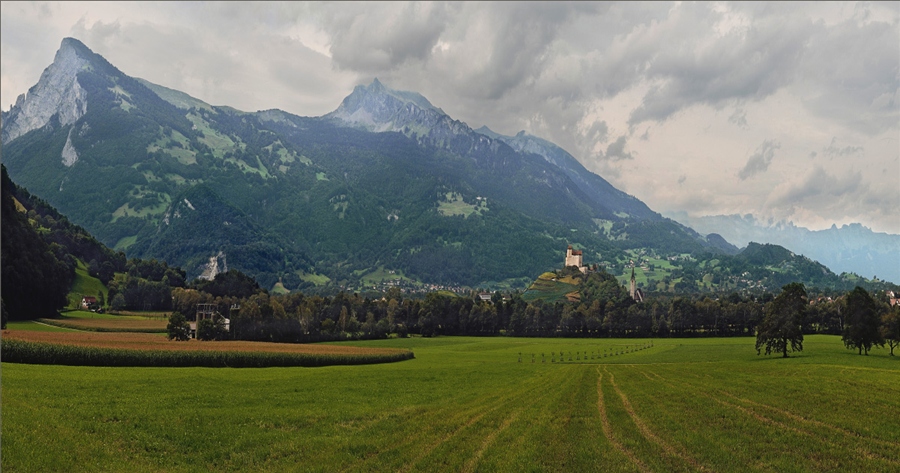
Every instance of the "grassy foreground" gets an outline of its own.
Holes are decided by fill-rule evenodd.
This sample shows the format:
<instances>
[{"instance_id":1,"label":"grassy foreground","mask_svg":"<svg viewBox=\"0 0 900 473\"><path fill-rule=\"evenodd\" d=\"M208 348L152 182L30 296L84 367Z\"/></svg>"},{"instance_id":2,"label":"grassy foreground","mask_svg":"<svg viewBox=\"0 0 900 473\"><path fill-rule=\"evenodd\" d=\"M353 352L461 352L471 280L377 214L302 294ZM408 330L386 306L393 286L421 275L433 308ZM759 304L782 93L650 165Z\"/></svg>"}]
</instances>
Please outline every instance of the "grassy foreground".
<instances>
[{"instance_id":1,"label":"grassy foreground","mask_svg":"<svg viewBox=\"0 0 900 473\"><path fill-rule=\"evenodd\" d=\"M603 358L551 364L551 352L611 353L642 341L487 338L394 339L353 345L410 348L417 359L395 364L348 367L239 369L183 368L108 368L2 364L2 471L19 471L698 471L900 471L900 435L896 416L900 409L900 357L890 358L884 349L865 357L844 349L838 337L814 336L807 339L804 352L787 359L755 356L752 339L655 340L652 348Z\"/></svg>"}]
</instances>

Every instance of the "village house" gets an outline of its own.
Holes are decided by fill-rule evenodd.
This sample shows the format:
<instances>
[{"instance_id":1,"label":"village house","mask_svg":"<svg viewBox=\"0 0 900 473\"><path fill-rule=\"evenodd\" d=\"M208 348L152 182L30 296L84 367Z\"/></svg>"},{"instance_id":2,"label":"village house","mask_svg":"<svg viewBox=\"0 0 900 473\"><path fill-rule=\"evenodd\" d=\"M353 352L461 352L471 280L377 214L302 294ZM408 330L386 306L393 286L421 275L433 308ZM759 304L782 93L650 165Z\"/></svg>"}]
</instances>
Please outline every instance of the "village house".
<instances>
[{"instance_id":1,"label":"village house","mask_svg":"<svg viewBox=\"0 0 900 473\"><path fill-rule=\"evenodd\" d=\"M90 309L93 305L97 304L97 300L95 297L89 296L83 296L81 304L83 309Z\"/></svg>"}]
</instances>

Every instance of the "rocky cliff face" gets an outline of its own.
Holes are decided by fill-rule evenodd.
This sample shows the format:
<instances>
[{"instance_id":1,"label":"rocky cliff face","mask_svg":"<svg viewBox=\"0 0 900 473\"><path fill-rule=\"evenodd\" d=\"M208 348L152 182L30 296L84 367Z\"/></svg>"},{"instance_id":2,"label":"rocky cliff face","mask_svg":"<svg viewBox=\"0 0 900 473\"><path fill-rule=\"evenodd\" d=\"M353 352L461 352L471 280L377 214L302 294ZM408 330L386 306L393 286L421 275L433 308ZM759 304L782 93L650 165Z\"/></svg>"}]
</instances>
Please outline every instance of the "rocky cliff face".
<instances>
[{"instance_id":1,"label":"rocky cliff face","mask_svg":"<svg viewBox=\"0 0 900 473\"><path fill-rule=\"evenodd\" d=\"M80 54L77 41L65 38L52 64L44 70L38 83L26 93L19 96L15 105L2 118L2 143L5 144L31 131L46 126L54 115L58 116L59 125L64 126L72 124L87 112L87 100L85 91L78 82L77 73L89 67L89 61Z\"/></svg>"}]
</instances>

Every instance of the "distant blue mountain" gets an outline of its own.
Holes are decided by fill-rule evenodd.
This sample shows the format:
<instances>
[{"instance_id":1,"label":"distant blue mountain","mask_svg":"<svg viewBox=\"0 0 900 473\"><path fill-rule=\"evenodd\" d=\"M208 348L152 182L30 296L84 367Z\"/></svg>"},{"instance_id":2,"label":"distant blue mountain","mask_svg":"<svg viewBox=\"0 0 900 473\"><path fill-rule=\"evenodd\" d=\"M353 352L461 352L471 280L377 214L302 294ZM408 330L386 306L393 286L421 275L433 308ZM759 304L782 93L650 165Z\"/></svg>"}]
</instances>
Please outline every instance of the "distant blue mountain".
<instances>
[{"instance_id":1,"label":"distant blue mountain","mask_svg":"<svg viewBox=\"0 0 900 473\"><path fill-rule=\"evenodd\" d=\"M754 242L777 244L824 264L837 273L848 272L871 278L876 278L900 284L900 235L876 232L858 223L816 231L797 226L790 222L767 223L757 219L752 215L724 215L697 217L692 218L682 213L668 216L702 233L717 233L733 244L742 247Z\"/></svg>"}]
</instances>

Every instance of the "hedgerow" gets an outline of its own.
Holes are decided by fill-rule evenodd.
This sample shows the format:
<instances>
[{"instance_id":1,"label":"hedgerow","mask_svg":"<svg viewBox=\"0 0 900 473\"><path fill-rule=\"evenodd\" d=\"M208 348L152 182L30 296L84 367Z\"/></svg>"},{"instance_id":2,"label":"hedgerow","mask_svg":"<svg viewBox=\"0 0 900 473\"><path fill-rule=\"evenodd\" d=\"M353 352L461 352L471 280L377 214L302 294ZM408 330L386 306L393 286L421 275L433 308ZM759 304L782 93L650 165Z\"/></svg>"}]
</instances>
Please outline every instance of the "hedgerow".
<instances>
[{"instance_id":1,"label":"hedgerow","mask_svg":"<svg viewBox=\"0 0 900 473\"><path fill-rule=\"evenodd\" d=\"M0 356L3 362L35 364L47 364L81 366L142 367L221 367L244 368L279 367L315 367L339 365L357 365L396 362L414 358L413 352L407 351L379 354L363 354L341 355L272 352L152 350L135 350L33 342L11 339L1 339L0 344Z\"/></svg>"}]
</instances>

